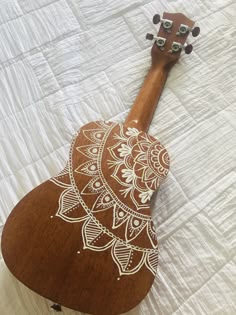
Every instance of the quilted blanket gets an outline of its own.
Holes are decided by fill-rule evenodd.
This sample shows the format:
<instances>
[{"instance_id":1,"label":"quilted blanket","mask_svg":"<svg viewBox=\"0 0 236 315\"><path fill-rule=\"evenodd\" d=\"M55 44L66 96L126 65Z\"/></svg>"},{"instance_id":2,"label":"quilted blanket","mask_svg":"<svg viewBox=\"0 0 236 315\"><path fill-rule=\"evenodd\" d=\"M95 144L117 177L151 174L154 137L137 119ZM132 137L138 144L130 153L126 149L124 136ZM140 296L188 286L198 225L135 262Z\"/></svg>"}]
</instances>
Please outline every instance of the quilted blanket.
<instances>
[{"instance_id":1,"label":"quilted blanket","mask_svg":"<svg viewBox=\"0 0 236 315\"><path fill-rule=\"evenodd\" d=\"M151 22L154 14L166 12L180 12L197 22L201 29L201 36L195 39L190 37L194 50L190 56L183 55L171 72L150 129L150 134L157 138L167 147L171 160L171 168L167 179L160 189L153 203L152 215L158 235L160 252L158 273L151 291L141 304L131 311L129 315L199 315L203 314L226 315L236 314L236 108L236 4L234 0L128 0L0 0L0 202L0 226L1 230L14 205L28 192L42 182L57 174L64 166L67 159L72 135L85 123L94 120L124 121L150 65L151 42L145 40L145 34L156 30ZM0 315L53 314L49 307L52 303L31 291L14 278L0 257ZM81 314L63 307L63 314Z\"/></svg>"}]
</instances>

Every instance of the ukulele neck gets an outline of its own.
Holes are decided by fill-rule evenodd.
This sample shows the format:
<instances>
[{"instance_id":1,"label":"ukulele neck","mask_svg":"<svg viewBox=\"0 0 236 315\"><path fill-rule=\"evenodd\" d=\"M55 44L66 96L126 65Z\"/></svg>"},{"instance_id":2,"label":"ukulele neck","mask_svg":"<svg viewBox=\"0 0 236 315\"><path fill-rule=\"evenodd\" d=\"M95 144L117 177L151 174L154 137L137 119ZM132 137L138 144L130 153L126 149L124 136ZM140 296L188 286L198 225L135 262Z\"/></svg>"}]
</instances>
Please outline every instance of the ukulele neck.
<instances>
[{"instance_id":1,"label":"ukulele neck","mask_svg":"<svg viewBox=\"0 0 236 315\"><path fill-rule=\"evenodd\" d=\"M192 45L185 43L190 33L195 37L199 35L200 31L199 27L193 28L195 22L180 13L168 13L164 12L162 20L157 13L153 18L153 23L156 24L161 23L157 36L147 33L146 38L150 40L156 39L151 51L152 61L152 65L149 71L141 89L131 109L125 122L126 127L135 127L140 130L147 132L162 92L169 72L172 67L178 60L183 50L188 54L192 52Z\"/></svg>"},{"instance_id":2,"label":"ukulele neck","mask_svg":"<svg viewBox=\"0 0 236 315\"><path fill-rule=\"evenodd\" d=\"M147 132L155 111L162 92L169 72L171 67L161 60L162 61L153 63L146 77L138 95L131 109L125 122L126 127L134 127L140 130Z\"/></svg>"}]
</instances>

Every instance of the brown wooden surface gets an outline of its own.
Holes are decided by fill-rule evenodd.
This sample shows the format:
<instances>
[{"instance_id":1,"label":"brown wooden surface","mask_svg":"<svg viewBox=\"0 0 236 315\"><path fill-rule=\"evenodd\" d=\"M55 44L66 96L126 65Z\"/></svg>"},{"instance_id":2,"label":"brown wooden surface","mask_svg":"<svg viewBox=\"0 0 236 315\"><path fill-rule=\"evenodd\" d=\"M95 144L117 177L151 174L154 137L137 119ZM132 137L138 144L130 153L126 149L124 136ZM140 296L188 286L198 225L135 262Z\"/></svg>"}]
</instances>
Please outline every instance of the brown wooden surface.
<instances>
[{"instance_id":1,"label":"brown wooden surface","mask_svg":"<svg viewBox=\"0 0 236 315\"><path fill-rule=\"evenodd\" d=\"M136 99L132 108L127 117L125 123L127 125L135 126L141 130L148 131L149 126L150 124L165 83L170 70L178 60L180 56L180 53L172 54L170 52L173 41L180 42L182 45L186 43L187 35L183 36L177 36L176 34L178 31L180 24L185 24L192 28L194 24L194 22L190 20L182 14L178 14L164 13L162 18L166 19L173 20L174 24L170 33L166 32L161 26L157 35L167 39L164 52L162 51L154 44L152 48L152 62L151 67Z\"/></svg>"},{"instance_id":2,"label":"brown wooden surface","mask_svg":"<svg viewBox=\"0 0 236 315\"><path fill-rule=\"evenodd\" d=\"M70 308L88 313L109 315L125 312L139 303L150 289L154 279L154 275L144 267L137 273L131 276L121 276L118 282L119 275L117 267L112 261L110 251L94 252L87 249L83 250L83 243L81 233L82 223L69 224L54 215L58 206L58 200L63 188L57 187L51 181L46 181L24 197L14 209L7 220L2 238L2 248L4 258L8 267L19 280L39 294ZM112 211L107 211L96 214L101 223L108 221L109 226L112 221ZM148 240L144 238L139 238L139 245L148 246ZM85 176L78 176L80 186L89 179ZM76 140L81 144L81 139ZM146 209L146 214L151 211Z\"/></svg>"},{"instance_id":3,"label":"brown wooden surface","mask_svg":"<svg viewBox=\"0 0 236 315\"><path fill-rule=\"evenodd\" d=\"M123 277L118 281L117 267L111 263L110 251L96 252L85 250L78 255L77 251L82 248L81 223L69 224L59 218L51 220L50 216L55 214L58 197L61 191L48 180L36 188L21 201L10 215L3 234L2 243L3 257L9 269L15 277L28 287L43 296L64 306L90 314L109 315L123 313L137 305L148 292L155 277L143 267L138 273L131 277Z\"/></svg>"},{"instance_id":4,"label":"brown wooden surface","mask_svg":"<svg viewBox=\"0 0 236 315\"><path fill-rule=\"evenodd\" d=\"M55 215L57 211L59 198L64 189L56 185L51 181L46 181L28 194L17 204L8 218L3 231L2 240L2 251L4 259L10 271L24 284L41 295L55 302L73 309L96 315L110 315L123 313L136 306L148 293L154 280L154 275L144 266L136 273L128 276L124 275L119 278L118 270L112 259L110 250L105 250L100 252L84 249L81 233L83 222L69 223ZM163 88L169 71L178 58L159 51L154 43L152 51L152 66L138 97L125 123L124 131L127 127L134 126L141 130L147 130ZM103 163L103 172L108 179L113 190L117 189L116 193L120 199L118 185L112 180L109 168L106 162L109 158L108 151L104 150ZM104 226L111 227L111 212L105 211L95 215ZM171 15L165 14L164 17L174 20L177 28L181 22L192 26L193 22L181 15ZM89 179L86 175L75 174L76 186L85 185ZM73 163L80 165L83 161L75 147L72 152ZM139 246L150 247L149 240L143 236L135 240ZM87 139L80 133L75 141L80 145L87 145ZM147 207L142 210L144 215L150 215L149 201ZM106 142L106 147L114 145L110 137ZM171 41L175 34L163 34L161 29L162 36L167 36ZM131 201L127 201L130 207L136 210ZM122 230L118 230L118 236L122 238ZM69 183L70 179L65 176L63 180ZM91 198L90 202L92 207L95 201ZM80 208L74 210L80 212ZM187 38L182 38L183 42Z\"/></svg>"}]
</instances>

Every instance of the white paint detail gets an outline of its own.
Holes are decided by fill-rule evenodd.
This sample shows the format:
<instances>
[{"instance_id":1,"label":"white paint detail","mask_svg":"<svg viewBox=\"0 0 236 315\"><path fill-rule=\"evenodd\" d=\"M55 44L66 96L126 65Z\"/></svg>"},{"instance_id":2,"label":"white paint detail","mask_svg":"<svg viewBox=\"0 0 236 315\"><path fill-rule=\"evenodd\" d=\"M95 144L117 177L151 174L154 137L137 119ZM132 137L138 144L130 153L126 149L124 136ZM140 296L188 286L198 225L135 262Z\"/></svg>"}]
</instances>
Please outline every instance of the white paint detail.
<instances>
[{"instance_id":1,"label":"white paint detail","mask_svg":"<svg viewBox=\"0 0 236 315\"><path fill-rule=\"evenodd\" d=\"M136 128L129 128L125 132L122 125L102 122L97 122L97 128L93 129L83 129L83 135L88 139L85 145L74 148L76 138L77 134L72 143L69 162L63 174L55 177L51 180L54 184L64 189L61 194L59 200L59 207L56 215L69 223L84 222L82 228L82 236L84 249L96 251L103 251L110 248L113 261L117 265L120 275L129 275L137 273L144 264L155 276L158 260L158 252L156 242L156 235L151 222L151 217L138 212L138 210L147 207L147 203L150 199L153 192L160 184L160 179L166 175L167 169L159 170L160 162L158 159L159 153L163 148L158 141L156 143L157 147L152 147L156 144L147 134L141 134ZM122 203L106 181L103 175L101 166L102 160L102 156L106 141L115 126L119 126L119 133L113 135L117 143L108 149L113 159L108 162L111 169L111 176L125 188L119 191L125 198L129 196L133 202L137 211L130 208L126 205ZM104 211L113 211L113 217L112 230L116 230L123 225L125 226L125 234L122 239L114 234L97 220L95 214ZM150 243L150 248L144 248L131 244L141 233L147 233ZM88 182L83 189L79 191L74 178L74 172L88 176ZM84 163L74 168L72 161L72 153L75 148L80 153L87 158ZM84 195L97 196L92 208L88 207L84 199ZM157 153L154 159L151 160L151 166L147 159L154 158L149 151L155 149ZM136 153L133 165L129 161L133 151L134 149ZM65 176L71 180L69 184L63 181ZM142 181L142 188L137 184L137 180ZM123 178L118 177L118 172L121 172ZM80 213L80 217L75 217L76 212ZM168 164L168 156L164 156Z\"/></svg>"}]
</instances>

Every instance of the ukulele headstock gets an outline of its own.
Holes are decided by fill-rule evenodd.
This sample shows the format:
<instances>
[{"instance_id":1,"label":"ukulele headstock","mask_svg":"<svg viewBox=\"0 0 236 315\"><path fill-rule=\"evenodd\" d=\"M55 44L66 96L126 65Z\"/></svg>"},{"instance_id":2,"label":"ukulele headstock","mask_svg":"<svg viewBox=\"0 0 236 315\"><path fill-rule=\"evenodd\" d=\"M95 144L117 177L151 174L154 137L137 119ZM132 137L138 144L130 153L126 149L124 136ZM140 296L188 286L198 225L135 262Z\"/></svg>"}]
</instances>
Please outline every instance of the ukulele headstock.
<instances>
[{"instance_id":1,"label":"ukulele headstock","mask_svg":"<svg viewBox=\"0 0 236 315\"><path fill-rule=\"evenodd\" d=\"M176 62L179 58L183 49L186 54L190 54L193 48L191 44L187 44L186 42L189 35L191 32L193 37L199 36L200 31L200 27L194 27L195 22L191 20L184 15L179 13L174 14L164 12L162 19L158 14L154 15L153 20L153 24L160 24L160 27L157 36L148 33L146 36L146 39L151 40L156 40L152 48L152 61L154 64L160 60L164 60L165 64L172 64Z\"/></svg>"}]
</instances>

